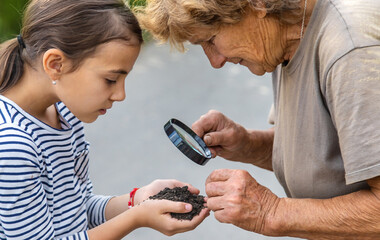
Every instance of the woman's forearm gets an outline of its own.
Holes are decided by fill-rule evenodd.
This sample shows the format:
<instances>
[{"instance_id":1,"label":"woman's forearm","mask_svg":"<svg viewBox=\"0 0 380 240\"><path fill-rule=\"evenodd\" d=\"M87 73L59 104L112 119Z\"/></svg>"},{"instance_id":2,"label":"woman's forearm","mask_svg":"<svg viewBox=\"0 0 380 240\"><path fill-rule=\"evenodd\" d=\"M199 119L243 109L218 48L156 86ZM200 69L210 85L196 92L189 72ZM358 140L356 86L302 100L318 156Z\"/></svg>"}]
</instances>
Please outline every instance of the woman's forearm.
<instances>
[{"instance_id":1,"label":"woman's forearm","mask_svg":"<svg viewBox=\"0 0 380 240\"><path fill-rule=\"evenodd\" d=\"M311 239L379 239L380 233L380 204L379 177L368 181L372 185L370 190L363 190L346 195L324 200L320 199L291 199L285 198L281 199L274 214L269 219L267 226L274 227L268 232L277 232L279 236L289 236Z\"/></svg>"},{"instance_id":2,"label":"woman's forearm","mask_svg":"<svg viewBox=\"0 0 380 240\"><path fill-rule=\"evenodd\" d=\"M243 162L250 163L254 165L268 170L273 171L272 164L272 155L274 135L274 128L266 130L248 130L248 132L251 144L249 145L247 150L248 152L246 160L242 161Z\"/></svg>"}]
</instances>

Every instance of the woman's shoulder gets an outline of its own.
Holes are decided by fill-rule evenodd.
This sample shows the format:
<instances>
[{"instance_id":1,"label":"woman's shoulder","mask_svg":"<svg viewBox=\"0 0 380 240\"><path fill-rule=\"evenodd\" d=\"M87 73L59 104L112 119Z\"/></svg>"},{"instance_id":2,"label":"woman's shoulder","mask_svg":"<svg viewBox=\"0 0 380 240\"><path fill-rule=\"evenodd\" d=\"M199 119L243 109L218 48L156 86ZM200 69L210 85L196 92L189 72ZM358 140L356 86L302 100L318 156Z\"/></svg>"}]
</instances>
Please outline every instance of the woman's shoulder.
<instances>
[{"instance_id":1,"label":"woman's shoulder","mask_svg":"<svg viewBox=\"0 0 380 240\"><path fill-rule=\"evenodd\" d=\"M312 36L308 39L313 42L313 51L317 57L321 76L326 76L332 66L346 55L357 49L363 49L375 46L380 46L380 25L377 23L380 18L380 1L368 0L318 0L315 11L311 22L312 26Z\"/></svg>"},{"instance_id":2,"label":"woman's shoulder","mask_svg":"<svg viewBox=\"0 0 380 240\"><path fill-rule=\"evenodd\" d=\"M342 37L347 37L346 41L350 41L355 48L377 45L380 45L380 27L379 23L380 15L380 1L368 0L329 0L329 8L333 9L330 12L331 16L327 16L328 20L329 17L336 18L335 26L330 24L333 23L328 21L326 22L330 27L330 29L338 31Z\"/></svg>"}]
</instances>

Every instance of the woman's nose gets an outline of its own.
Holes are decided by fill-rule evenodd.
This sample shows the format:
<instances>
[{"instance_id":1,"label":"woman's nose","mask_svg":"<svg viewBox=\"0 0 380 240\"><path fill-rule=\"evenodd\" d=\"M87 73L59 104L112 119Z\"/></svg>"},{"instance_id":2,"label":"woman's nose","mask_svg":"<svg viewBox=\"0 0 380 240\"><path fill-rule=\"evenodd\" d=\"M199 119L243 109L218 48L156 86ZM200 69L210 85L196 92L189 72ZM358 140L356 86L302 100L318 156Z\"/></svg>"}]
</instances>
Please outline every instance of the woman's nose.
<instances>
[{"instance_id":1,"label":"woman's nose","mask_svg":"<svg viewBox=\"0 0 380 240\"><path fill-rule=\"evenodd\" d=\"M213 67L219 69L217 68L222 68L227 61L227 58L223 55L218 52L215 48L210 48L208 47L206 48L202 46L203 49L205 53L208 58L210 63L212 66Z\"/></svg>"}]
</instances>

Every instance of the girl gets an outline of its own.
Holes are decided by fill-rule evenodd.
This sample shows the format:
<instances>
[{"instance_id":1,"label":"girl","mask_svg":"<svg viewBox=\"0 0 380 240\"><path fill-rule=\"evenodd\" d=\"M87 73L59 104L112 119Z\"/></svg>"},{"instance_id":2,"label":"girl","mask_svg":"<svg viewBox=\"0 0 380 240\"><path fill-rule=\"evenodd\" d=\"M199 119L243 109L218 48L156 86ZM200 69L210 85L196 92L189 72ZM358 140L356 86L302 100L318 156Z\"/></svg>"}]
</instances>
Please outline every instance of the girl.
<instances>
[{"instance_id":1,"label":"girl","mask_svg":"<svg viewBox=\"0 0 380 240\"><path fill-rule=\"evenodd\" d=\"M123 196L115 197L95 196L92 192L92 186L88 176L88 143L85 141L82 122L90 123L106 113L115 101L122 101L125 97L124 85L126 76L131 71L139 53L142 41L141 30L135 18L122 0L32 0L26 10L21 35L1 45L0 52L0 225L0 239L120 239L138 227L150 227L167 235L171 235L193 229L208 215L208 210L203 210L200 215L189 221L179 221L171 218L169 212L185 213L191 211L191 205L183 203L164 200L145 200L164 188L188 185L191 192L196 194L200 191L189 185L173 180L157 181Z\"/></svg>"}]
</instances>

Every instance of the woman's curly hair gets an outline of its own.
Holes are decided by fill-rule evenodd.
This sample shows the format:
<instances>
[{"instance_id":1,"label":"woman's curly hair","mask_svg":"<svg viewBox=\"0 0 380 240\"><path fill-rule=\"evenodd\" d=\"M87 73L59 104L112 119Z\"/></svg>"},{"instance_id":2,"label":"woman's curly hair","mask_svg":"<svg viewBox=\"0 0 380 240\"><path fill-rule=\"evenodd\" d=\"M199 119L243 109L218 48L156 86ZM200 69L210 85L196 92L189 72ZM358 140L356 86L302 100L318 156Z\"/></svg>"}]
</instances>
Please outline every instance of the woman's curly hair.
<instances>
[{"instance_id":1,"label":"woman's curly hair","mask_svg":"<svg viewBox=\"0 0 380 240\"><path fill-rule=\"evenodd\" d=\"M133 10L143 28L149 31L155 38L161 42L168 42L182 52L184 49L183 43L189 40L190 37L199 29L209 31L211 35L216 32L223 25L236 23L240 21L244 13L248 7L258 10L266 10L268 14L275 15L283 23L295 23L300 21L302 10L300 6L300 0L147 0L145 7L136 7Z\"/></svg>"}]
</instances>

